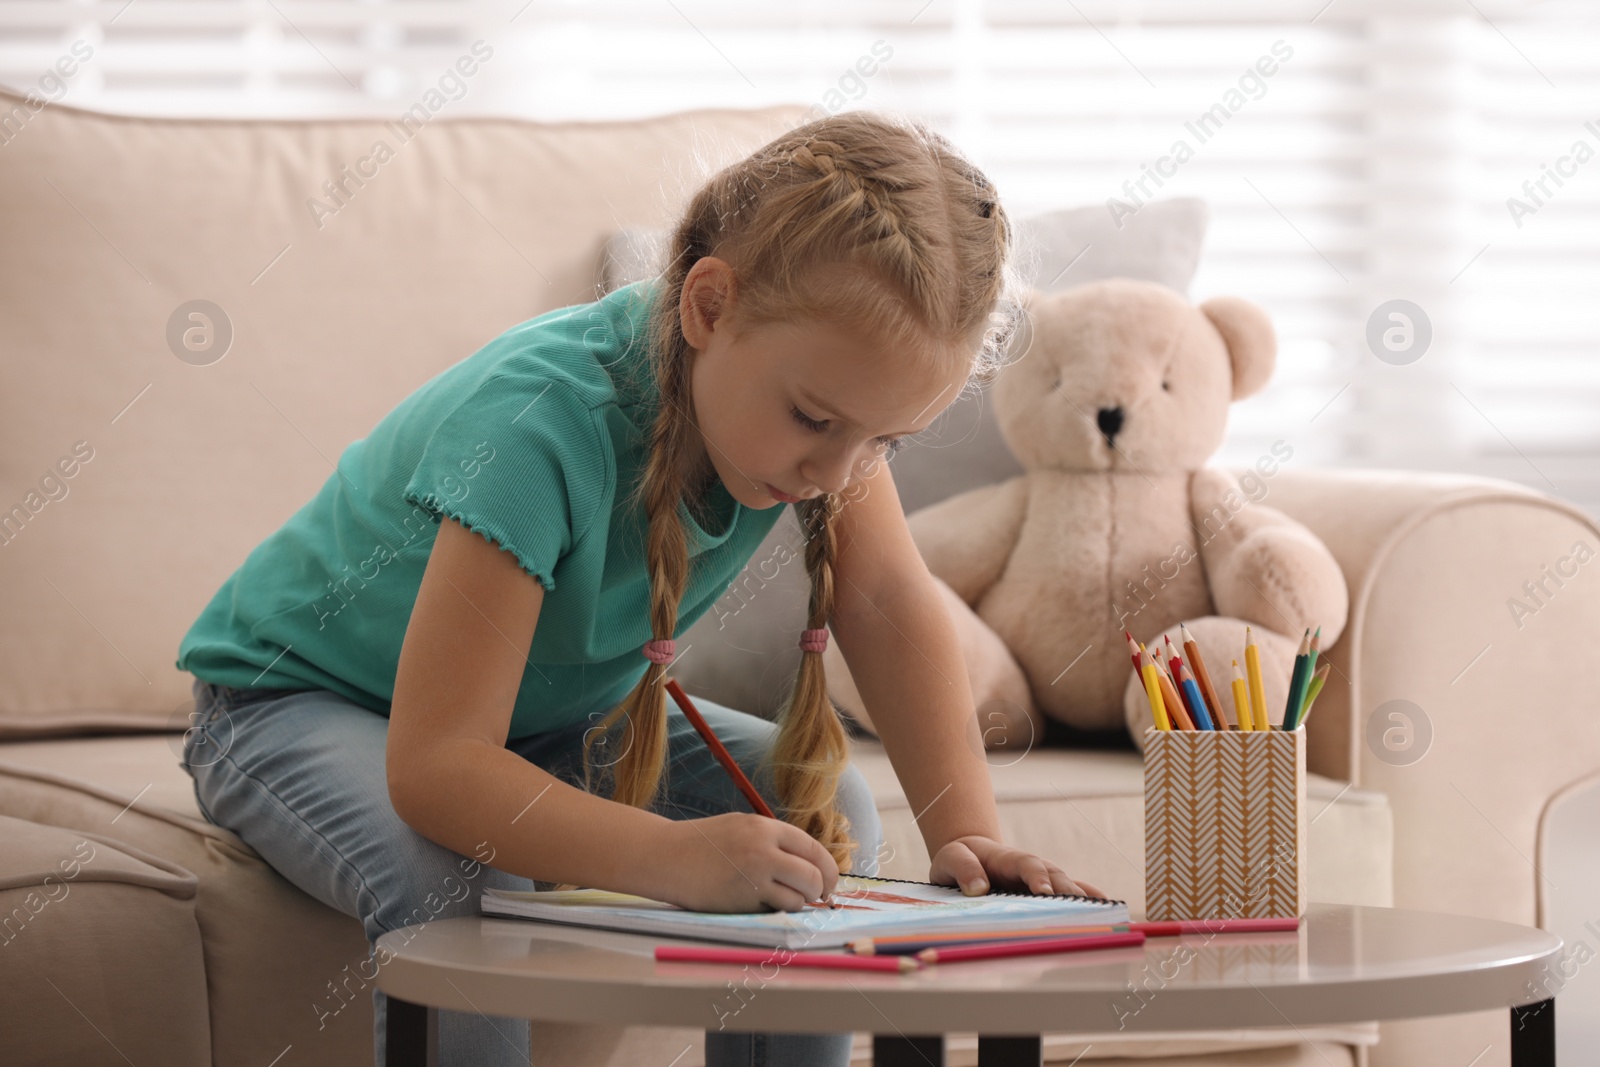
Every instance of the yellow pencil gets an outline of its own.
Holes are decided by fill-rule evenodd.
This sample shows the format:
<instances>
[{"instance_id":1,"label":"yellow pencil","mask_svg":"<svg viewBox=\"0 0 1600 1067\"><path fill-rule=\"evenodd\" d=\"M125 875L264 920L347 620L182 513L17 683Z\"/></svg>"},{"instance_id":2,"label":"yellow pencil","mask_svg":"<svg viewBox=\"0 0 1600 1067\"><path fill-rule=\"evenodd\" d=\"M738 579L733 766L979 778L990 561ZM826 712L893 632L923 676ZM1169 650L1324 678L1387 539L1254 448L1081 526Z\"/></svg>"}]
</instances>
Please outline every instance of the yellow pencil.
<instances>
[{"instance_id":1,"label":"yellow pencil","mask_svg":"<svg viewBox=\"0 0 1600 1067\"><path fill-rule=\"evenodd\" d=\"M1264 687L1257 645L1253 639L1250 628L1247 624L1245 654L1250 703L1253 713L1255 730L1270 730L1270 725L1267 716Z\"/></svg>"},{"instance_id":2,"label":"yellow pencil","mask_svg":"<svg viewBox=\"0 0 1600 1067\"><path fill-rule=\"evenodd\" d=\"M1141 645L1140 649L1141 663L1141 673L1157 729L1168 731L1172 729L1169 717L1165 709L1156 668L1149 653Z\"/></svg>"},{"instance_id":3,"label":"yellow pencil","mask_svg":"<svg viewBox=\"0 0 1600 1067\"><path fill-rule=\"evenodd\" d=\"M1238 729L1242 731L1253 731L1252 717L1253 713L1249 701L1247 684L1236 659L1232 661L1232 693Z\"/></svg>"}]
</instances>

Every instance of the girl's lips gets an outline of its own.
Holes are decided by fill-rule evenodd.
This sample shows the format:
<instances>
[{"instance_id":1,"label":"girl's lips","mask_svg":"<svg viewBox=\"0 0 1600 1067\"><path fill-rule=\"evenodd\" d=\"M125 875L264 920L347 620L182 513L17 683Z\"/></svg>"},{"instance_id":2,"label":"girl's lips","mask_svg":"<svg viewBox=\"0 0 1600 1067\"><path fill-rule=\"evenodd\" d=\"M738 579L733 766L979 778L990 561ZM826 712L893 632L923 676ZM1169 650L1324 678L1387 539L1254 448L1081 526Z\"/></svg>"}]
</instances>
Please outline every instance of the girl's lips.
<instances>
[{"instance_id":1,"label":"girl's lips","mask_svg":"<svg viewBox=\"0 0 1600 1067\"><path fill-rule=\"evenodd\" d=\"M781 502L800 502L801 498L784 493L769 483L764 483L772 497Z\"/></svg>"}]
</instances>

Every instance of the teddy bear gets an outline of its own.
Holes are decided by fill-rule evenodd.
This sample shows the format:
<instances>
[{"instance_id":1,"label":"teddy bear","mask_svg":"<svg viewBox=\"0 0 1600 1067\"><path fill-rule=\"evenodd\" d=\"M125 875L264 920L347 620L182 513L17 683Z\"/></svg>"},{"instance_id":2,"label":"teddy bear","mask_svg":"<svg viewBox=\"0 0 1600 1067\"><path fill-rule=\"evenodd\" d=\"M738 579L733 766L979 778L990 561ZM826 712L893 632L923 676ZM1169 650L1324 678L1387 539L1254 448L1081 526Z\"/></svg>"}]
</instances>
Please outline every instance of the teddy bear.
<instances>
[{"instance_id":1,"label":"teddy bear","mask_svg":"<svg viewBox=\"0 0 1600 1067\"><path fill-rule=\"evenodd\" d=\"M1270 720L1280 720L1295 654L1305 629L1320 627L1322 651L1336 643L1348 619L1348 590L1336 559L1310 530L1269 505L1270 478L1294 453L1282 440L1239 477L1205 464L1223 442L1229 405L1262 390L1274 370L1278 342L1268 315L1245 299L1221 295L1194 305L1170 287L1135 279L1111 278L1051 293L1026 291L1023 321L1005 367L989 388L997 428L1025 473L958 494L908 515L908 527L956 626L984 747L1027 749L1042 732L1045 718L1088 732L1126 729L1140 748L1153 715L1123 632L1156 651L1168 636L1182 655L1180 623L1191 631L1224 707L1231 710L1232 662L1243 665L1247 626L1258 647ZM872 726L836 642L829 642L824 665L833 702L870 732Z\"/></svg>"}]
</instances>

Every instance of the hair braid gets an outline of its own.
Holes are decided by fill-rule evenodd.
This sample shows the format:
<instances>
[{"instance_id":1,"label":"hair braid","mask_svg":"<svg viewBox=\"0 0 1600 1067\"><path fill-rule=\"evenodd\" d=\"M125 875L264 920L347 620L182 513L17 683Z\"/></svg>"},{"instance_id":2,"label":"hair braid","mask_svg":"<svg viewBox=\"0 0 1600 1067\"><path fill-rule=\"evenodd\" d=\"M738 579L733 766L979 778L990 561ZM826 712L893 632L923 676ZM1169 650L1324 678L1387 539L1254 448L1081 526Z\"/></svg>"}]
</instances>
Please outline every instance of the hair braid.
<instances>
[{"instance_id":1,"label":"hair braid","mask_svg":"<svg viewBox=\"0 0 1600 1067\"><path fill-rule=\"evenodd\" d=\"M653 639L673 639L679 607L688 579L687 536L677 515L678 502L686 495L681 460L691 444L692 421L678 413L688 401L687 361L677 360L660 369L658 406L651 430L650 458L634 488L634 502L642 501L648 524L645 553L650 581L650 619ZM666 695L663 684L668 665L651 661L642 678L596 730L585 734L585 775L588 782L596 743L610 743L612 729L620 720L625 722L620 754L605 764L614 770L613 800L639 807L649 807L656 793L666 757Z\"/></svg>"},{"instance_id":2,"label":"hair braid","mask_svg":"<svg viewBox=\"0 0 1600 1067\"><path fill-rule=\"evenodd\" d=\"M771 753L775 784L788 821L802 828L827 848L843 871L848 868L854 844L848 819L834 806L837 783L849 757L846 733L828 695L822 653L804 650L788 705L780 718L780 731ZM793 505L807 536L804 557L811 583L807 629L825 628L832 614L834 601L834 562L836 550L834 495L828 494Z\"/></svg>"}]
</instances>

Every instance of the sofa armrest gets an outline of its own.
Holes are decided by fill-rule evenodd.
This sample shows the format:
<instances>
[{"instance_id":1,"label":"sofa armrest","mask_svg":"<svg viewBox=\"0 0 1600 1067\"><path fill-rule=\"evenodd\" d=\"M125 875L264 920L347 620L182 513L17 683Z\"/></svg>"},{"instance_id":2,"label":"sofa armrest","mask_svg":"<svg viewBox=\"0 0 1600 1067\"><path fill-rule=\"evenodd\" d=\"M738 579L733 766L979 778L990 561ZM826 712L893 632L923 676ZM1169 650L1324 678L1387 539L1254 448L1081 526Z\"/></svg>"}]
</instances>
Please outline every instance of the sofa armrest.
<instances>
[{"instance_id":1,"label":"sofa armrest","mask_svg":"<svg viewBox=\"0 0 1600 1067\"><path fill-rule=\"evenodd\" d=\"M0 815L0 960L0 1063L40 1065L129 1062L199 1067L212 1062L205 964L194 907L198 879L186 869L134 846L100 835Z\"/></svg>"},{"instance_id":2,"label":"sofa armrest","mask_svg":"<svg viewBox=\"0 0 1600 1067\"><path fill-rule=\"evenodd\" d=\"M1395 816L1395 905L1474 914L1526 923L1540 922L1541 874L1536 868L1541 820L1554 796L1600 769L1600 720L1582 697L1594 676L1593 636L1600 628L1600 534L1592 518L1574 506L1514 483L1479 477L1403 471L1282 469L1271 478L1261 500L1304 523L1326 542L1343 569L1352 597L1348 628L1328 654L1334 670L1308 726L1312 769L1387 794Z\"/></svg>"}]
</instances>

